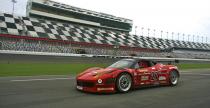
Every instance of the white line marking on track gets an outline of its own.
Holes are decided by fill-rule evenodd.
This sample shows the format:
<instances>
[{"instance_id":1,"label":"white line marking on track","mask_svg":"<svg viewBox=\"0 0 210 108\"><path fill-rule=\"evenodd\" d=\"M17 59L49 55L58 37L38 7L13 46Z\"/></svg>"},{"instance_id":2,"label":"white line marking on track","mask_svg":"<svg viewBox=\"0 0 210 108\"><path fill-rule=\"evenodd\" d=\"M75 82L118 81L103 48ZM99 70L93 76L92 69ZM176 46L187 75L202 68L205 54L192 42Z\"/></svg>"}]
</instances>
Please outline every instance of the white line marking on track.
<instances>
[{"instance_id":1,"label":"white line marking on track","mask_svg":"<svg viewBox=\"0 0 210 108\"><path fill-rule=\"evenodd\" d=\"M35 81L44 81L57 80L71 80L76 78L47 78L45 79L31 79L17 80L9 80L12 82L22 82Z\"/></svg>"}]
</instances>

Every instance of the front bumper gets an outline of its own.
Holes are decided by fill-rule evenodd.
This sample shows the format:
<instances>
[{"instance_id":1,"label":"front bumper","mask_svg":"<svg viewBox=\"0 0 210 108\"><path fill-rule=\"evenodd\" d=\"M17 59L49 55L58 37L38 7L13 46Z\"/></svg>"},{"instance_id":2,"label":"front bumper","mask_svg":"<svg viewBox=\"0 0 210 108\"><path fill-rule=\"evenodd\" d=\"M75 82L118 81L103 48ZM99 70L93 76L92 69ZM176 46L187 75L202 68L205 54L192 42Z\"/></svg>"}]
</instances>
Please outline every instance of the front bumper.
<instances>
[{"instance_id":1,"label":"front bumper","mask_svg":"<svg viewBox=\"0 0 210 108\"><path fill-rule=\"evenodd\" d=\"M95 93L112 93L116 92L115 88L115 84L114 83L110 84L99 84L95 81L78 80L77 79L77 84L76 86L77 90L88 92Z\"/></svg>"}]
</instances>

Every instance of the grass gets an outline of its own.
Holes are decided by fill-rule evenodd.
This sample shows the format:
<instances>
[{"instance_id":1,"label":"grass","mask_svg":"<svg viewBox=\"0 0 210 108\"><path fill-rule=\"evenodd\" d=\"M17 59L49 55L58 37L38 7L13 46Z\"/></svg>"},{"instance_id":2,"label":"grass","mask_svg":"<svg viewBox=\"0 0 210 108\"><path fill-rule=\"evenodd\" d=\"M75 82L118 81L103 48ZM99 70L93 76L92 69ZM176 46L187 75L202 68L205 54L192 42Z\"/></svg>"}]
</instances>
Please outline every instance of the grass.
<instances>
[{"instance_id":1,"label":"grass","mask_svg":"<svg viewBox=\"0 0 210 108\"><path fill-rule=\"evenodd\" d=\"M17 63L12 63L10 64L0 64L0 76L25 76L42 75L63 75L72 74L76 74L83 71L84 70L90 67L105 67L108 65L106 64L69 64L65 63L61 64L51 63Z\"/></svg>"},{"instance_id":2,"label":"grass","mask_svg":"<svg viewBox=\"0 0 210 108\"><path fill-rule=\"evenodd\" d=\"M200 64L196 63L198 64L189 63L187 64L180 64L176 65L180 68L179 69L183 70L188 69L201 69L210 68L210 63L204 63Z\"/></svg>"},{"instance_id":3,"label":"grass","mask_svg":"<svg viewBox=\"0 0 210 108\"><path fill-rule=\"evenodd\" d=\"M8 64L4 63L0 63L0 77L7 76L25 76L42 75L63 75L76 74L83 71L84 70L90 67L105 67L109 65L107 64L86 64L88 63L80 64L82 63L78 64L58 63L12 63ZM178 64L179 69L197 69L210 68L210 64Z\"/></svg>"}]
</instances>

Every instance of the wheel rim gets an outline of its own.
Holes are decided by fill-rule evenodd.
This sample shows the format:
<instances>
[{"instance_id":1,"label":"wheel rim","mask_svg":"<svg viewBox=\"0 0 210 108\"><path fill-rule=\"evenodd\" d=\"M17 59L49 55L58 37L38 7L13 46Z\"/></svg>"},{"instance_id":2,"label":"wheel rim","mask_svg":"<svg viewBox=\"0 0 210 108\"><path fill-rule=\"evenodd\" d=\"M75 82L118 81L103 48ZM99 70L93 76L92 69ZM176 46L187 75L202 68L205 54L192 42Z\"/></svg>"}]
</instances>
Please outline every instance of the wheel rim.
<instances>
[{"instance_id":1,"label":"wheel rim","mask_svg":"<svg viewBox=\"0 0 210 108\"><path fill-rule=\"evenodd\" d=\"M128 75L122 75L119 79L118 86L119 84L119 89L122 91L128 91L130 89L131 85L131 77Z\"/></svg>"},{"instance_id":2,"label":"wheel rim","mask_svg":"<svg viewBox=\"0 0 210 108\"><path fill-rule=\"evenodd\" d=\"M170 76L170 80L173 85L176 85L178 81L178 77L176 72L171 72Z\"/></svg>"}]
</instances>

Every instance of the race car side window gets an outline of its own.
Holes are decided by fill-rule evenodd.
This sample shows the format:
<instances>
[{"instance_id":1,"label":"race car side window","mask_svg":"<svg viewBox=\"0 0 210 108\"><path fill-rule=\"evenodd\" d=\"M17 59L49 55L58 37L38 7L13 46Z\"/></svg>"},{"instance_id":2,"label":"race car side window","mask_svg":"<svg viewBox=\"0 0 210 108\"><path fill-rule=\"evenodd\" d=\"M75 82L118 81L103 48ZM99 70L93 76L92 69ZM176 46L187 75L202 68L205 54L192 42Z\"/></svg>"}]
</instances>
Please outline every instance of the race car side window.
<instances>
[{"instance_id":1,"label":"race car side window","mask_svg":"<svg viewBox=\"0 0 210 108\"><path fill-rule=\"evenodd\" d=\"M151 67L157 64L156 63L156 62L151 61L147 60L142 60L141 62L140 60L137 64L139 65L139 68L144 68Z\"/></svg>"},{"instance_id":2,"label":"race car side window","mask_svg":"<svg viewBox=\"0 0 210 108\"><path fill-rule=\"evenodd\" d=\"M158 63L154 61L153 62L152 60L152 64L155 65Z\"/></svg>"},{"instance_id":3,"label":"race car side window","mask_svg":"<svg viewBox=\"0 0 210 108\"><path fill-rule=\"evenodd\" d=\"M140 68L145 68L150 67L150 65L149 61L144 61L146 60L142 61L139 61L138 64Z\"/></svg>"},{"instance_id":4,"label":"race car side window","mask_svg":"<svg viewBox=\"0 0 210 108\"><path fill-rule=\"evenodd\" d=\"M149 62L150 66L150 67L156 65L157 63L153 61L151 61Z\"/></svg>"}]
</instances>

